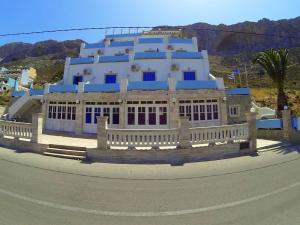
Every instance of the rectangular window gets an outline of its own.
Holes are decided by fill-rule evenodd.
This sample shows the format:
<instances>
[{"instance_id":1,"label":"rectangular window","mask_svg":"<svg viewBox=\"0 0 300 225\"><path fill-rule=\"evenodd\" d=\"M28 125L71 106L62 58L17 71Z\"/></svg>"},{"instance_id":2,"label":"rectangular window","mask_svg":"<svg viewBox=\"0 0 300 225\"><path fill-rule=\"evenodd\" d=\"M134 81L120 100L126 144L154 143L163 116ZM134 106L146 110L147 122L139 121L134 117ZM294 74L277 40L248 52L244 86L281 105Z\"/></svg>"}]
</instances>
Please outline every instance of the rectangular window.
<instances>
[{"instance_id":1,"label":"rectangular window","mask_svg":"<svg viewBox=\"0 0 300 225\"><path fill-rule=\"evenodd\" d=\"M207 105L206 109L207 107L207 120L212 120L212 105Z\"/></svg>"},{"instance_id":2,"label":"rectangular window","mask_svg":"<svg viewBox=\"0 0 300 225\"><path fill-rule=\"evenodd\" d=\"M97 124L97 117L101 115L101 108L94 108L94 123Z\"/></svg>"},{"instance_id":3,"label":"rectangular window","mask_svg":"<svg viewBox=\"0 0 300 225\"><path fill-rule=\"evenodd\" d=\"M65 120L66 118L66 106L62 106L62 119Z\"/></svg>"},{"instance_id":4,"label":"rectangular window","mask_svg":"<svg viewBox=\"0 0 300 225\"><path fill-rule=\"evenodd\" d=\"M103 116L104 116L108 117L107 124L110 124L110 108L103 108Z\"/></svg>"},{"instance_id":5,"label":"rectangular window","mask_svg":"<svg viewBox=\"0 0 300 225\"><path fill-rule=\"evenodd\" d=\"M86 107L85 122L85 123L90 124L92 123L92 108L90 107Z\"/></svg>"},{"instance_id":6,"label":"rectangular window","mask_svg":"<svg viewBox=\"0 0 300 225\"><path fill-rule=\"evenodd\" d=\"M119 108L113 108L113 116L112 121L113 119L112 123L115 124L119 124Z\"/></svg>"},{"instance_id":7,"label":"rectangular window","mask_svg":"<svg viewBox=\"0 0 300 225\"><path fill-rule=\"evenodd\" d=\"M155 81L156 80L156 76L155 72L143 72L143 81Z\"/></svg>"},{"instance_id":8,"label":"rectangular window","mask_svg":"<svg viewBox=\"0 0 300 225\"><path fill-rule=\"evenodd\" d=\"M72 108L72 120L75 120L76 118L76 108L74 105Z\"/></svg>"},{"instance_id":9,"label":"rectangular window","mask_svg":"<svg viewBox=\"0 0 300 225\"><path fill-rule=\"evenodd\" d=\"M73 84L78 85L78 83L83 81L83 76L74 76L73 79Z\"/></svg>"},{"instance_id":10,"label":"rectangular window","mask_svg":"<svg viewBox=\"0 0 300 225\"><path fill-rule=\"evenodd\" d=\"M194 121L198 121L199 119L199 106L198 105L194 105L193 108L193 119Z\"/></svg>"},{"instance_id":11,"label":"rectangular window","mask_svg":"<svg viewBox=\"0 0 300 225\"><path fill-rule=\"evenodd\" d=\"M217 104L213 104L213 118L214 120L218 120L218 105Z\"/></svg>"},{"instance_id":12,"label":"rectangular window","mask_svg":"<svg viewBox=\"0 0 300 225\"><path fill-rule=\"evenodd\" d=\"M205 105L199 105L200 107L200 120L205 120L206 119L205 114L206 114L205 109Z\"/></svg>"},{"instance_id":13,"label":"rectangular window","mask_svg":"<svg viewBox=\"0 0 300 225\"><path fill-rule=\"evenodd\" d=\"M67 109L67 120L71 120L72 114L72 107L68 106Z\"/></svg>"},{"instance_id":14,"label":"rectangular window","mask_svg":"<svg viewBox=\"0 0 300 225\"><path fill-rule=\"evenodd\" d=\"M179 111L180 117L186 116L185 115L185 107L183 106L179 106Z\"/></svg>"},{"instance_id":15,"label":"rectangular window","mask_svg":"<svg viewBox=\"0 0 300 225\"><path fill-rule=\"evenodd\" d=\"M48 118L52 118L52 106L49 106L48 111Z\"/></svg>"},{"instance_id":16,"label":"rectangular window","mask_svg":"<svg viewBox=\"0 0 300 225\"><path fill-rule=\"evenodd\" d=\"M53 114L52 112L52 118L55 119L57 118L57 112L56 114L57 110L57 106L53 106L53 112L52 110Z\"/></svg>"},{"instance_id":17,"label":"rectangular window","mask_svg":"<svg viewBox=\"0 0 300 225\"><path fill-rule=\"evenodd\" d=\"M128 111L127 117L127 121L128 125L134 125L135 123L135 107L128 107L127 113Z\"/></svg>"},{"instance_id":18,"label":"rectangular window","mask_svg":"<svg viewBox=\"0 0 300 225\"><path fill-rule=\"evenodd\" d=\"M187 105L186 108L186 116L189 117L189 121L191 121L191 105Z\"/></svg>"},{"instance_id":19,"label":"rectangular window","mask_svg":"<svg viewBox=\"0 0 300 225\"><path fill-rule=\"evenodd\" d=\"M57 119L61 119L61 114L62 108L61 110L62 106L58 106L58 108Z\"/></svg>"},{"instance_id":20,"label":"rectangular window","mask_svg":"<svg viewBox=\"0 0 300 225\"><path fill-rule=\"evenodd\" d=\"M159 121L160 125L166 125L167 123L167 107L159 107Z\"/></svg>"},{"instance_id":21,"label":"rectangular window","mask_svg":"<svg viewBox=\"0 0 300 225\"><path fill-rule=\"evenodd\" d=\"M187 71L189 72L183 72L184 78L184 80L196 80L196 77L195 72Z\"/></svg>"},{"instance_id":22,"label":"rectangular window","mask_svg":"<svg viewBox=\"0 0 300 225\"><path fill-rule=\"evenodd\" d=\"M156 125L156 107L150 107L148 108L149 112L149 125Z\"/></svg>"},{"instance_id":23,"label":"rectangular window","mask_svg":"<svg viewBox=\"0 0 300 225\"><path fill-rule=\"evenodd\" d=\"M229 106L229 113L230 117L238 117L240 114L240 106L238 105L233 105Z\"/></svg>"},{"instance_id":24,"label":"rectangular window","mask_svg":"<svg viewBox=\"0 0 300 225\"><path fill-rule=\"evenodd\" d=\"M138 125L145 125L146 120L145 113L145 107L138 107Z\"/></svg>"},{"instance_id":25,"label":"rectangular window","mask_svg":"<svg viewBox=\"0 0 300 225\"><path fill-rule=\"evenodd\" d=\"M105 76L105 83L116 83L116 77L118 77L114 74L108 74L106 75Z\"/></svg>"}]
</instances>

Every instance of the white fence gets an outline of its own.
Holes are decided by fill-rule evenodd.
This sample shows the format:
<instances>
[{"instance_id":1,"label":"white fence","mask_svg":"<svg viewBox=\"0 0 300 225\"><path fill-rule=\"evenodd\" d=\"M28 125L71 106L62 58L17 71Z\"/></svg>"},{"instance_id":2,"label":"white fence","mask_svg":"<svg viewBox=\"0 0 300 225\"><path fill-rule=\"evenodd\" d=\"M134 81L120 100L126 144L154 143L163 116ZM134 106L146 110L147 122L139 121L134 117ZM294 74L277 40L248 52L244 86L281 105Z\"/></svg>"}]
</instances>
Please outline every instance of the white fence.
<instances>
[{"instance_id":1,"label":"white fence","mask_svg":"<svg viewBox=\"0 0 300 225\"><path fill-rule=\"evenodd\" d=\"M154 129L145 130L139 129L107 129L107 141L109 146L124 147L147 147L170 146L176 146L179 140L178 133L178 129L166 129L168 130L162 129L158 130Z\"/></svg>"},{"instance_id":2,"label":"white fence","mask_svg":"<svg viewBox=\"0 0 300 225\"><path fill-rule=\"evenodd\" d=\"M151 129L147 130L135 129L106 129L107 139L107 145L111 147L151 147L153 148L163 146L180 146L180 134L179 129ZM186 131L190 133L190 145L224 142L243 140L247 140L249 136L248 128L248 124L237 124L235 125L230 125L210 127L206 127L190 128Z\"/></svg>"},{"instance_id":3,"label":"white fence","mask_svg":"<svg viewBox=\"0 0 300 225\"><path fill-rule=\"evenodd\" d=\"M8 136L16 138L32 139L33 129L33 125L30 123L24 123L18 122L6 121L0 120L0 132L1 136Z\"/></svg>"},{"instance_id":4,"label":"white fence","mask_svg":"<svg viewBox=\"0 0 300 225\"><path fill-rule=\"evenodd\" d=\"M189 129L191 133L191 143L194 144L203 144L210 143L223 142L234 141L243 140L247 140L249 136L248 131L248 124L238 124L234 125L226 125L222 126L206 127L191 128Z\"/></svg>"}]
</instances>

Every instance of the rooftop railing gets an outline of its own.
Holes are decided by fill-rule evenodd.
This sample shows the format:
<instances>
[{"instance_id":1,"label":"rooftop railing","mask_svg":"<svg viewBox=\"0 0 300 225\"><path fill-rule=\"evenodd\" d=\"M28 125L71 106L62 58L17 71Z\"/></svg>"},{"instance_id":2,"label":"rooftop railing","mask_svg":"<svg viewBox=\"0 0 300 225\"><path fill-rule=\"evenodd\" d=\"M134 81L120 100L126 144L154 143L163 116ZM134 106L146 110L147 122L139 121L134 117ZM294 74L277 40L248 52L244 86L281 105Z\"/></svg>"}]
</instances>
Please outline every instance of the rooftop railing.
<instances>
[{"instance_id":1,"label":"rooftop railing","mask_svg":"<svg viewBox=\"0 0 300 225\"><path fill-rule=\"evenodd\" d=\"M49 90L50 93L73 93L77 92L78 87L76 86L78 85L50 85Z\"/></svg>"},{"instance_id":2,"label":"rooftop railing","mask_svg":"<svg viewBox=\"0 0 300 225\"><path fill-rule=\"evenodd\" d=\"M122 55L118 56L103 56L99 57L99 61L100 63L113 62L128 62L129 60L129 56L127 55Z\"/></svg>"},{"instance_id":3,"label":"rooftop railing","mask_svg":"<svg viewBox=\"0 0 300 225\"><path fill-rule=\"evenodd\" d=\"M71 58L70 61L70 65L86 64L92 64L94 61L94 57L84 57L80 58Z\"/></svg>"},{"instance_id":4,"label":"rooftop railing","mask_svg":"<svg viewBox=\"0 0 300 225\"><path fill-rule=\"evenodd\" d=\"M217 89L217 84L215 80L190 80L188 81L177 81L176 88L177 90L181 90L198 89Z\"/></svg>"},{"instance_id":5,"label":"rooftop railing","mask_svg":"<svg viewBox=\"0 0 300 225\"><path fill-rule=\"evenodd\" d=\"M172 52L172 58L175 59L202 59L203 57L201 52Z\"/></svg>"},{"instance_id":6,"label":"rooftop railing","mask_svg":"<svg viewBox=\"0 0 300 225\"><path fill-rule=\"evenodd\" d=\"M84 87L84 91L85 93L90 92L120 92L120 85L118 83L114 83L112 84L85 84Z\"/></svg>"},{"instance_id":7,"label":"rooftop railing","mask_svg":"<svg viewBox=\"0 0 300 225\"><path fill-rule=\"evenodd\" d=\"M100 43L86 43L85 45L85 49L102 48L106 47L104 46L106 45L102 42L98 42Z\"/></svg>"},{"instance_id":8,"label":"rooftop railing","mask_svg":"<svg viewBox=\"0 0 300 225\"><path fill-rule=\"evenodd\" d=\"M135 59L139 60L144 59L166 59L166 53L164 52L139 52L135 53Z\"/></svg>"}]
</instances>

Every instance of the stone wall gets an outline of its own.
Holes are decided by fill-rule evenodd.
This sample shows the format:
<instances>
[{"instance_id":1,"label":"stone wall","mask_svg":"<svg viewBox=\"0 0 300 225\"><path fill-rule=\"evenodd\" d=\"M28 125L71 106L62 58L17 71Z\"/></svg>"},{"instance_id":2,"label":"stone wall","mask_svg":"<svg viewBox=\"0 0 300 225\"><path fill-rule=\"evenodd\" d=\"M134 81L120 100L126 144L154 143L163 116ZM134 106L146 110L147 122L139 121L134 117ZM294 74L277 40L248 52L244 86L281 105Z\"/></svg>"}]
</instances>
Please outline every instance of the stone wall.
<instances>
[{"instance_id":1,"label":"stone wall","mask_svg":"<svg viewBox=\"0 0 300 225\"><path fill-rule=\"evenodd\" d=\"M97 149L87 149L87 155L90 160L103 162L110 163L146 163L153 164L160 163L177 164L209 160L214 160L232 157L240 156L239 143L233 143L231 144L222 145L216 146L210 146L198 148L159 150L121 150L111 149L107 150Z\"/></svg>"}]
</instances>

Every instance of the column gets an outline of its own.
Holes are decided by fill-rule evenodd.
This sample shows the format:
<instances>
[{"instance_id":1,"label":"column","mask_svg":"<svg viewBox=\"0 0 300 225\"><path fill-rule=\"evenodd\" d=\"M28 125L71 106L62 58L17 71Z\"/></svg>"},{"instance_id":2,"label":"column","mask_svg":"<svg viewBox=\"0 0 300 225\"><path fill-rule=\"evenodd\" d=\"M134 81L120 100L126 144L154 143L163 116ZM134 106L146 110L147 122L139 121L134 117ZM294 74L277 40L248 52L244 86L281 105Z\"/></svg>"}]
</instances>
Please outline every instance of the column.
<instances>
[{"instance_id":1,"label":"column","mask_svg":"<svg viewBox=\"0 0 300 225\"><path fill-rule=\"evenodd\" d=\"M100 116L98 117L97 118L97 148L100 149L108 149L107 144L107 125L108 117L104 116Z\"/></svg>"},{"instance_id":2,"label":"column","mask_svg":"<svg viewBox=\"0 0 300 225\"><path fill-rule=\"evenodd\" d=\"M191 126L189 121L189 117L183 116L185 117L180 117L179 122L179 148L186 149L191 147L190 136L190 129L189 131L190 126Z\"/></svg>"},{"instance_id":3,"label":"column","mask_svg":"<svg viewBox=\"0 0 300 225\"><path fill-rule=\"evenodd\" d=\"M248 126L248 133L249 137L248 138L249 144L249 148L250 152L256 152L257 150L257 136L256 119L256 113L254 112L247 112L246 115Z\"/></svg>"},{"instance_id":4,"label":"column","mask_svg":"<svg viewBox=\"0 0 300 225\"><path fill-rule=\"evenodd\" d=\"M76 112L75 129L75 134L78 135L82 134L83 133L84 117L84 105L83 101L78 101L77 99L76 106Z\"/></svg>"},{"instance_id":5,"label":"column","mask_svg":"<svg viewBox=\"0 0 300 225\"><path fill-rule=\"evenodd\" d=\"M32 131L32 135L31 142L36 143L38 143L40 138L42 134L43 126L43 114L41 113L34 113L32 116L32 124L33 128Z\"/></svg>"}]
</instances>

